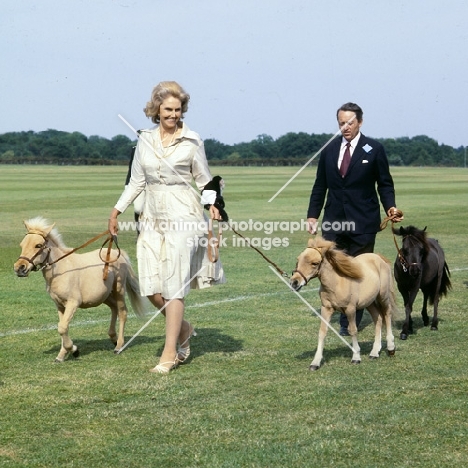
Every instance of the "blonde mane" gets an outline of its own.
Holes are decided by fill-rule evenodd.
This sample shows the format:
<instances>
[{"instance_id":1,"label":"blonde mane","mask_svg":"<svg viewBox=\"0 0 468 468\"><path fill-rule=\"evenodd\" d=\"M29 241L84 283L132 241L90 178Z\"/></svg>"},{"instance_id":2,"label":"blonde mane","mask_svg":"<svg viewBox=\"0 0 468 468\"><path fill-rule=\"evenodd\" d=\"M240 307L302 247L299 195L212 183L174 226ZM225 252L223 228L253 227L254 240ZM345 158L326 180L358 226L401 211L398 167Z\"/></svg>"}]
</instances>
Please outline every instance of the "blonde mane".
<instances>
[{"instance_id":1,"label":"blonde mane","mask_svg":"<svg viewBox=\"0 0 468 468\"><path fill-rule=\"evenodd\" d=\"M308 243L308 247L317 249L321 254L330 264L337 273L348 278L360 280L364 276L360 265L353 262L353 258L337 248L335 242L327 241L320 237L315 238L317 239L310 239Z\"/></svg>"},{"instance_id":2,"label":"blonde mane","mask_svg":"<svg viewBox=\"0 0 468 468\"><path fill-rule=\"evenodd\" d=\"M28 233L35 233L40 235L46 238L58 247L61 248L67 248L62 239L62 237L55 227L47 234L47 230L48 231L52 225L48 220L40 216L32 218L24 222L28 230Z\"/></svg>"}]
</instances>

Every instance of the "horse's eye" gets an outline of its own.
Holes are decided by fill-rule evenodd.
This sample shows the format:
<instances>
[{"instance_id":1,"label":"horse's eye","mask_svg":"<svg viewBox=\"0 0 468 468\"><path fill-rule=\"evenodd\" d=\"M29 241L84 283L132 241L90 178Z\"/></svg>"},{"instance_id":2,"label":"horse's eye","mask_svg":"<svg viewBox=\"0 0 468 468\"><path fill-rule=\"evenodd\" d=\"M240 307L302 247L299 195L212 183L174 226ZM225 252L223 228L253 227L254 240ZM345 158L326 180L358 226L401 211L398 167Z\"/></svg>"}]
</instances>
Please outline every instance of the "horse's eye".
<instances>
[{"instance_id":1,"label":"horse's eye","mask_svg":"<svg viewBox=\"0 0 468 468\"><path fill-rule=\"evenodd\" d=\"M36 248L39 249L43 248L43 244L38 244L37 243Z\"/></svg>"}]
</instances>

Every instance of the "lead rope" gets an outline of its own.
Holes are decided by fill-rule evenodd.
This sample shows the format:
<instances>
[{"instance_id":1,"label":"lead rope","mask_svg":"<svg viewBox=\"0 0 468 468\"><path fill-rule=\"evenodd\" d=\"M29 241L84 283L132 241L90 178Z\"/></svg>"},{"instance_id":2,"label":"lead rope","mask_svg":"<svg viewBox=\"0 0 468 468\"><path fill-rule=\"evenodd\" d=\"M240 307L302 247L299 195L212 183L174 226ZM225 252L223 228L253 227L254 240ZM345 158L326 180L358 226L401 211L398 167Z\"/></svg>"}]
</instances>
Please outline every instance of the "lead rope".
<instances>
[{"instance_id":1,"label":"lead rope","mask_svg":"<svg viewBox=\"0 0 468 468\"><path fill-rule=\"evenodd\" d=\"M86 242L80 246L73 249L52 262L44 264L41 269L43 269L54 264L81 249L86 247L100 238L107 234L109 234L108 238L106 240L103 244L99 252L99 257L104 263L103 280L107 280L108 270L109 264L117 261L120 256L121 252L117 242L117 237L110 234L108 230L106 230L101 233ZM111 261L110 256L112 242L114 242L118 250L117 258ZM107 252L106 259L104 260L101 255L101 251L109 241L109 246Z\"/></svg>"},{"instance_id":2,"label":"lead rope","mask_svg":"<svg viewBox=\"0 0 468 468\"><path fill-rule=\"evenodd\" d=\"M288 278L289 276L286 272L279 267L272 261L267 257L258 249L252 245L251 244L248 238L244 237L244 236L234 229L230 223L228 223L228 225L232 230L235 234L244 239L247 243L249 247L250 247L259 253L268 263L272 265L281 276Z\"/></svg>"},{"instance_id":3,"label":"lead rope","mask_svg":"<svg viewBox=\"0 0 468 468\"><path fill-rule=\"evenodd\" d=\"M119 248L116 235L111 235L109 232L109 236L103 244L99 252L99 256L102 261L104 261L103 280L104 281L107 279L108 275L109 264L115 262L119 259L121 252L120 248ZM110 258L112 247L113 241L118 249L117 257L111 261ZM109 243L106 255L106 259L104 260L101 255L102 250L107 243Z\"/></svg>"},{"instance_id":4,"label":"lead rope","mask_svg":"<svg viewBox=\"0 0 468 468\"><path fill-rule=\"evenodd\" d=\"M384 219L380 225L380 230L384 230L387 226L388 222L391 221L393 226L395 218L402 218L404 213L400 210L396 209L396 212L392 216L388 216L384 218ZM394 233L392 228L393 239L398 255L399 260L405 273L407 272L408 268L408 263L402 254Z\"/></svg>"},{"instance_id":5,"label":"lead rope","mask_svg":"<svg viewBox=\"0 0 468 468\"><path fill-rule=\"evenodd\" d=\"M60 257L52 262L48 263L47 266L53 265L54 264L66 257L81 249L86 247L97 240L102 237L110 231L106 230L99 234L80 246L71 250L71 251Z\"/></svg>"}]
</instances>

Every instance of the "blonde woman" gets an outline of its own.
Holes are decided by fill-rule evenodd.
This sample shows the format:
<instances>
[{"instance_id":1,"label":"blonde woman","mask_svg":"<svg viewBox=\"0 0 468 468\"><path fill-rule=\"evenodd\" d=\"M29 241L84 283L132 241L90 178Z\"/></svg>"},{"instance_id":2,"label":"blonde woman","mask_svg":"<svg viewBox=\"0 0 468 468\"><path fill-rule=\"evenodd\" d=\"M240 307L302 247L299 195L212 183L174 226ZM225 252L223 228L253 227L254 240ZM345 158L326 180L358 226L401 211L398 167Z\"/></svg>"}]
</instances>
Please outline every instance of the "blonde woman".
<instances>
[{"instance_id":1,"label":"blonde woman","mask_svg":"<svg viewBox=\"0 0 468 468\"><path fill-rule=\"evenodd\" d=\"M194 181L200 192L212 179L205 153L203 143L198 134L191 130L182 120L187 110L190 97L178 83L166 80L155 87L143 112L157 125L150 129L141 131L132 164L130 181L112 211L108 223L109 231L116 235L118 228L117 216L124 212L141 192L145 190L143 213L140 217L140 233L137 243L137 255L141 294L147 296L154 306L161 309L166 318L166 340L159 362L150 372L166 374L180 363L186 362L190 354L190 339L195 333L193 326L184 319L184 298L191 288L211 285L225 282L222 266L216 263L216 269L205 261L206 245L206 220L203 209L204 204L210 204L209 212L211 219L220 219L219 211L213 206L216 194L203 193L202 200L190 183Z\"/></svg>"}]
</instances>

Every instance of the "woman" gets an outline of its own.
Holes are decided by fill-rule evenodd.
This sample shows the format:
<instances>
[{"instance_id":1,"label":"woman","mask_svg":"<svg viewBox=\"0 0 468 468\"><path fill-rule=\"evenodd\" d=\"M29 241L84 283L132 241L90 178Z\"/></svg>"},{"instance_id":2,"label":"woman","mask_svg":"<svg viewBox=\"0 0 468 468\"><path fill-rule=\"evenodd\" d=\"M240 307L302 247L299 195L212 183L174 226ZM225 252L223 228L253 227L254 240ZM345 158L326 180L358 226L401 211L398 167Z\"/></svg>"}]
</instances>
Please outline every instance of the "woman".
<instances>
[{"instance_id":1,"label":"woman","mask_svg":"<svg viewBox=\"0 0 468 468\"><path fill-rule=\"evenodd\" d=\"M189 96L177 82L161 82L153 90L151 98L143 112L157 125L151 129L141 131L131 170L131 179L111 213L108 225L111 234L116 234L118 229L117 216L124 211L145 188L146 193L145 202L140 220L140 233L137 243L137 254L141 294L146 295L154 306L161 309L166 319L166 341L159 363L150 372L166 374L188 358L190 354L189 339L196 334L191 324L184 319L184 297L192 287L205 287L211 284L225 282L222 267L217 265L215 274L206 260L206 221L202 206L208 202L211 219L220 219L219 212L213 205L216 193L203 194L202 200L191 184L193 179L200 191L212 179L204 151L204 146L198 134L190 130L182 119L188 107Z\"/></svg>"}]
</instances>

